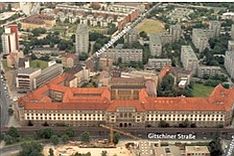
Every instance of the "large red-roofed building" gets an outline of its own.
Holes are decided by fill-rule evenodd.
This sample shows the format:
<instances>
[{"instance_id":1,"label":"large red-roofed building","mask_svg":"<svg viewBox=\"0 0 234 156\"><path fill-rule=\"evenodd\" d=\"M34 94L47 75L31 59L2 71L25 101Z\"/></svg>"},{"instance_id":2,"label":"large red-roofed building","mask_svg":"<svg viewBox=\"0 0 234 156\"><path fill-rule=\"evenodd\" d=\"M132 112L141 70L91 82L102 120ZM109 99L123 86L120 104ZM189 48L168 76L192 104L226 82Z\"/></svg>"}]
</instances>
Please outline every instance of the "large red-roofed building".
<instances>
[{"instance_id":1,"label":"large red-roofed building","mask_svg":"<svg viewBox=\"0 0 234 156\"><path fill-rule=\"evenodd\" d=\"M66 78L66 74L64 74L51 81L47 84L28 94L18 100L19 108L19 118L23 125L27 125L29 122L35 124L42 124L46 123L50 125L60 124L64 124L76 126L97 126L100 124L112 124L117 127L134 127L157 126L161 121L165 121L171 125L171 126L181 124L184 120L188 120L191 124L193 123L200 127L216 127L221 125L228 126L232 120L234 105L234 88L226 89L219 85L215 88L209 97L152 97L148 95L146 89L139 89L138 95L139 93L138 99L113 99L111 96L111 88L72 88L64 86L64 82Z\"/></svg>"}]
</instances>

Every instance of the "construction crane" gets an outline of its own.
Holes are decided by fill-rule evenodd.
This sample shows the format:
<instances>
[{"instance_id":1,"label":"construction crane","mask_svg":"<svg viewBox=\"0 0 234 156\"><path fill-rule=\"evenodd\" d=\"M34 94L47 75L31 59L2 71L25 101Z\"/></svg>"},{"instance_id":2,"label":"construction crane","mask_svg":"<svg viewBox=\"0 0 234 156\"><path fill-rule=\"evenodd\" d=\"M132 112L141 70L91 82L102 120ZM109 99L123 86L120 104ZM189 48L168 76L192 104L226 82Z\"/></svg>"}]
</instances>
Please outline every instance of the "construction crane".
<instances>
[{"instance_id":1,"label":"construction crane","mask_svg":"<svg viewBox=\"0 0 234 156\"><path fill-rule=\"evenodd\" d=\"M115 144L113 142L114 136L114 132L117 132L123 135L127 136L136 140L140 140L141 138L135 136L129 133L125 132L124 131L113 128L112 124L111 126L103 125L104 124L100 124L100 126L106 129L110 130L110 144L114 145L112 144Z\"/></svg>"}]
</instances>

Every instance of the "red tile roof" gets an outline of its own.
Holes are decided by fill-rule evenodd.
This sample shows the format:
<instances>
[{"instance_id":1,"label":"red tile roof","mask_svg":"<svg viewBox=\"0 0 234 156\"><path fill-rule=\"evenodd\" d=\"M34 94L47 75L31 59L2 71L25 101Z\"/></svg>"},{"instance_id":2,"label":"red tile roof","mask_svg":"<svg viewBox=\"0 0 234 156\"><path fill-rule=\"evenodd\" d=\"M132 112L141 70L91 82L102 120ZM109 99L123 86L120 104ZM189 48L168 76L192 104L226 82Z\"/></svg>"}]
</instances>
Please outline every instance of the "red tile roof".
<instances>
[{"instance_id":1,"label":"red tile roof","mask_svg":"<svg viewBox=\"0 0 234 156\"><path fill-rule=\"evenodd\" d=\"M135 109L140 112L143 111L231 111L234 101L234 88L228 89L223 88L221 84L217 86L209 97L149 97L145 89L141 89L139 93L139 100L111 100L109 88L71 88L61 85L64 80L66 76L62 75L53 80L49 83L44 86L39 88L36 90L19 99L19 104L23 106L27 111L27 109L31 110L33 109L50 110L104 110L112 112L121 107L131 107ZM62 93L63 97L62 102L52 102L52 100L49 96L49 91L58 91Z\"/></svg>"}]
</instances>

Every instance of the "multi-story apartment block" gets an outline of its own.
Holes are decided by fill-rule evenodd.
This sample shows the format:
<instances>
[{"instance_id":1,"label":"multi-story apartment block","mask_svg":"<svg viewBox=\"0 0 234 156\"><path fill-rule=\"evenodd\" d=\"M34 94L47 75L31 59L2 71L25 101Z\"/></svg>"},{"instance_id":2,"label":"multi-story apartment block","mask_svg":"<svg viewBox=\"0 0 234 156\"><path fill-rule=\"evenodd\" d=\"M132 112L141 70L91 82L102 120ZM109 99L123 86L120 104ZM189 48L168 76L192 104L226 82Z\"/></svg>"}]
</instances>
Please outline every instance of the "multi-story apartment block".
<instances>
[{"instance_id":1,"label":"multi-story apartment block","mask_svg":"<svg viewBox=\"0 0 234 156\"><path fill-rule=\"evenodd\" d=\"M143 54L143 50L141 49L126 49L114 48L112 49L107 49L103 54L102 52L101 57L108 58L112 59L114 63L116 63L120 60L118 59L121 58L121 60L124 64L124 62L137 61L142 61Z\"/></svg>"},{"instance_id":2,"label":"multi-story apartment block","mask_svg":"<svg viewBox=\"0 0 234 156\"><path fill-rule=\"evenodd\" d=\"M231 29L231 39L234 40L234 24L232 24Z\"/></svg>"},{"instance_id":3,"label":"multi-story apartment block","mask_svg":"<svg viewBox=\"0 0 234 156\"><path fill-rule=\"evenodd\" d=\"M161 69L166 65L171 65L172 62L171 59L163 58L149 58L147 65L147 68L160 69Z\"/></svg>"},{"instance_id":4,"label":"multi-story apartment block","mask_svg":"<svg viewBox=\"0 0 234 156\"><path fill-rule=\"evenodd\" d=\"M165 45L173 42L173 38L171 34L167 32L163 32L159 33L159 34L161 41L162 46L164 46Z\"/></svg>"},{"instance_id":5,"label":"multi-story apartment block","mask_svg":"<svg viewBox=\"0 0 234 156\"><path fill-rule=\"evenodd\" d=\"M202 78L206 75L211 76L215 76L217 73L218 75L221 74L221 68L218 66L198 66L198 71L197 76L201 78Z\"/></svg>"},{"instance_id":6,"label":"multi-story apartment block","mask_svg":"<svg viewBox=\"0 0 234 156\"><path fill-rule=\"evenodd\" d=\"M83 53L88 53L89 47L89 35L88 26L84 24L80 24L77 26L76 35L76 54L79 56L80 53L85 52Z\"/></svg>"},{"instance_id":7,"label":"multi-story apartment block","mask_svg":"<svg viewBox=\"0 0 234 156\"><path fill-rule=\"evenodd\" d=\"M192 71L193 74L196 74L198 66L198 59L196 55L191 47L192 46L181 46L181 61L183 65L183 67L187 70Z\"/></svg>"},{"instance_id":8,"label":"multi-story apartment block","mask_svg":"<svg viewBox=\"0 0 234 156\"><path fill-rule=\"evenodd\" d=\"M105 24L110 23L110 19L107 18L109 17L113 19L112 23L113 21L118 28L119 29L123 29L126 24L135 20L140 14L140 9L136 7L134 7L123 5L118 5L112 4L108 5L103 3L99 3L97 7L103 8L100 10L99 8L98 10L94 8L89 4L81 6L75 6L64 4L60 4L56 5L55 12L57 12L74 13L75 15L79 14L80 15L76 17L79 18L82 23L89 23L93 25L95 25L101 22L102 24L101 25L105 26ZM88 18L88 15L92 15L93 17ZM98 15L98 17L94 16Z\"/></svg>"},{"instance_id":9,"label":"multi-story apartment block","mask_svg":"<svg viewBox=\"0 0 234 156\"><path fill-rule=\"evenodd\" d=\"M150 37L150 41L149 45L150 51L152 56L160 56L162 52L162 43L159 35L157 34L151 34Z\"/></svg>"},{"instance_id":10,"label":"multi-story apartment block","mask_svg":"<svg viewBox=\"0 0 234 156\"><path fill-rule=\"evenodd\" d=\"M224 65L226 69L227 73L228 72L232 79L234 78L234 67L233 69L234 65L234 52L232 51L226 51L225 56Z\"/></svg>"},{"instance_id":11,"label":"multi-story apartment block","mask_svg":"<svg viewBox=\"0 0 234 156\"><path fill-rule=\"evenodd\" d=\"M182 34L182 32L181 25L177 24L175 25L171 25L170 28L170 33L172 36L172 41L174 42L179 40Z\"/></svg>"},{"instance_id":12,"label":"multi-story apartment block","mask_svg":"<svg viewBox=\"0 0 234 156\"><path fill-rule=\"evenodd\" d=\"M16 24L12 24L4 27L4 32L1 37L2 39L2 44L3 52L4 54L15 53L19 51L19 43L18 26Z\"/></svg>"},{"instance_id":13,"label":"multi-story apartment block","mask_svg":"<svg viewBox=\"0 0 234 156\"><path fill-rule=\"evenodd\" d=\"M213 34L214 32L214 37L216 37L220 35L221 27L221 22L219 21L209 21L209 29L214 31Z\"/></svg>"},{"instance_id":14,"label":"multi-story apartment block","mask_svg":"<svg viewBox=\"0 0 234 156\"><path fill-rule=\"evenodd\" d=\"M229 40L228 43L228 51L234 51L234 40Z\"/></svg>"},{"instance_id":15,"label":"multi-story apartment block","mask_svg":"<svg viewBox=\"0 0 234 156\"><path fill-rule=\"evenodd\" d=\"M197 125L199 127L214 127L220 125L229 126L232 121L234 97L234 88L227 89L223 88L221 84L217 86L209 97L150 97L144 89L139 89L138 94L133 91L129 95L134 95L135 98L131 99L120 99L112 98L112 94L109 88L71 88L62 85L67 76L63 75L53 80L49 83L26 95L18 100L19 109L18 112L19 119L22 124L27 124L30 122L33 124L41 124L46 123L50 125L54 125L58 123L63 124L81 126L97 126L100 124L111 124L116 127L134 127L157 126L161 121L165 121L171 125L178 125L186 120ZM130 83L120 83L123 81L117 81L118 86L129 84ZM124 94L124 90L122 90L120 95L127 95L129 94ZM136 84L141 84L139 80ZM134 88L133 84L130 88Z\"/></svg>"},{"instance_id":16,"label":"multi-story apartment block","mask_svg":"<svg viewBox=\"0 0 234 156\"><path fill-rule=\"evenodd\" d=\"M134 42L137 42L139 36L137 31L134 29L132 30L128 33L126 34L124 38L124 42L130 45L131 47Z\"/></svg>"},{"instance_id":17,"label":"multi-story apartment block","mask_svg":"<svg viewBox=\"0 0 234 156\"><path fill-rule=\"evenodd\" d=\"M204 49L209 47L209 45L208 40L209 42L209 36L211 36L207 34L204 30L205 29L193 29L192 34L192 41L194 45L199 51L200 52L202 52Z\"/></svg>"},{"instance_id":18,"label":"multi-story apartment block","mask_svg":"<svg viewBox=\"0 0 234 156\"><path fill-rule=\"evenodd\" d=\"M18 92L28 92L33 90L34 88L34 79L41 74L41 69L25 68L21 68L23 69L19 69L16 77L16 87Z\"/></svg>"},{"instance_id":19,"label":"multi-story apartment block","mask_svg":"<svg viewBox=\"0 0 234 156\"><path fill-rule=\"evenodd\" d=\"M20 2L20 10L22 10L22 12L28 16L33 15L40 13L40 8L41 10L40 3L26 2Z\"/></svg>"}]
</instances>

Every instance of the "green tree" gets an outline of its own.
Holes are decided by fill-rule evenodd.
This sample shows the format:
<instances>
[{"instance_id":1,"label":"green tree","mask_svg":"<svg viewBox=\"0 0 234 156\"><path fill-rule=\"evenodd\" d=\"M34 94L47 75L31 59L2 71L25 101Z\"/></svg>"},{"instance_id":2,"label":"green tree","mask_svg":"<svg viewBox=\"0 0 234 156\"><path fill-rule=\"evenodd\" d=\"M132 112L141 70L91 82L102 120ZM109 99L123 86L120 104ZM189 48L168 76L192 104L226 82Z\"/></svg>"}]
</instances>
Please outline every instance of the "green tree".
<instances>
[{"instance_id":1,"label":"green tree","mask_svg":"<svg viewBox=\"0 0 234 156\"><path fill-rule=\"evenodd\" d=\"M65 143L69 140L69 136L67 134L63 134L65 135L61 135L63 136L61 137L63 142Z\"/></svg>"},{"instance_id":2,"label":"green tree","mask_svg":"<svg viewBox=\"0 0 234 156\"><path fill-rule=\"evenodd\" d=\"M102 151L101 156L107 156L107 151Z\"/></svg>"},{"instance_id":3,"label":"green tree","mask_svg":"<svg viewBox=\"0 0 234 156\"><path fill-rule=\"evenodd\" d=\"M85 132L81 134L81 141L84 142L89 142L90 140L90 136L88 132Z\"/></svg>"},{"instance_id":4,"label":"green tree","mask_svg":"<svg viewBox=\"0 0 234 156\"><path fill-rule=\"evenodd\" d=\"M120 138L120 134L118 133L114 133L113 138L113 142L114 144L118 144Z\"/></svg>"},{"instance_id":5,"label":"green tree","mask_svg":"<svg viewBox=\"0 0 234 156\"><path fill-rule=\"evenodd\" d=\"M15 111L11 108L8 109L8 113L11 117L12 116L14 112Z\"/></svg>"},{"instance_id":6,"label":"green tree","mask_svg":"<svg viewBox=\"0 0 234 156\"><path fill-rule=\"evenodd\" d=\"M5 134L4 136L3 134L3 140L5 141L6 145L12 144L16 142L16 139L13 137L9 135Z\"/></svg>"},{"instance_id":7,"label":"green tree","mask_svg":"<svg viewBox=\"0 0 234 156\"><path fill-rule=\"evenodd\" d=\"M142 31L139 33L140 37L145 38L147 38L148 37L146 32L144 31Z\"/></svg>"},{"instance_id":8,"label":"green tree","mask_svg":"<svg viewBox=\"0 0 234 156\"><path fill-rule=\"evenodd\" d=\"M180 122L179 127L185 128L189 127L190 124L187 118L186 120L184 120L181 124Z\"/></svg>"},{"instance_id":9,"label":"green tree","mask_svg":"<svg viewBox=\"0 0 234 156\"><path fill-rule=\"evenodd\" d=\"M49 156L54 156L54 152L52 148L50 148L49 151Z\"/></svg>"},{"instance_id":10,"label":"green tree","mask_svg":"<svg viewBox=\"0 0 234 156\"><path fill-rule=\"evenodd\" d=\"M32 32L34 36L39 36L41 34L45 34L46 33L46 29L44 28L36 28L31 31Z\"/></svg>"},{"instance_id":11,"label":"green tree","mask_svg":"<svg viewBox=\"0 0 234 156\"><path fill-rule=\"evenodd\" d=\"M59 142L59 137L56 135L52 135L50 139L51 142L55 145L57 145Z\"/></svg>"},{"instance_id":12,"label":"green tree","mask_svg":"<svg viewBox=\"0 0 234 156\"><path fill-rule=\"evenodd\" d=\"M169 127L169 123L165 122L167 121L161 120L158 125L158 127L164 127L162 128Z\"/></svg>"},{"instance_id":13,"label":"green tree","mask_svg":"<svg viewBox=\"0 0 234 156\"><path fill-rule=\"evenodd\" d=\"M12 10L12 6L10 2L7 7L7 10L10 11Z\"/></svg>"},{"instance_id":14,"label":"green tree","mask_svg":"<svg viewBox=\"0 0 234 156\"><path fill-rule=\"evenodd\" d=\"M113 33L117 31L117 28L115 24L112 23L108 25L107 35L108 33L108 35L112 35Z\"/></svg>"},{"instance_id":15,"label":"green tree","mask_svg":"<svg viewBox=\"0 0 234 156\"><path fill-rule=\"evenodd\" d=\"M220 141L222 141L218 138L216 138L210 142L209 145L210 152L211 156L221 156L223 153L222 147Z\"/></svg>"},{"instance_id":16,"label":"green tree","mask_svg":"<svg viewBox=\"0 0 234 156\"><path fill-rule=\"evenodd\" d=\"M122 59L123 58L119 57L117 63L117 64L121 64L122 63Z\"/></svg>"},{"instance_id":17,"label":"green tree","mask_svg":"<svg viewBox=\"0 0 234 156\"><path fill-rule=\"evenodd\" d=\"M21 145L22 150L20 151L19 156L43 156L42 152L41 154L43 148L42 145L34 141L30 141L32 142L26 142Z\"/></svg>"},{"instance_id":18,"label":"green tree","mask_svg":"<svg viewBox=\"0 0 234 156\"><path fill-rule=\"evenodd\" d=\"M11 128L7 131L7 135L8 135L14 138L18 138L20 136L18 131L17 128L13 127L9 127Z\"/></svg>"},{"instance_id":19,"label":"green tree","mask_svg":"<svg viewBox=\"0 0 234 156\"><path fill-rule=\"evenodd\" d=\"M37 136L42 139L50 139L53 134L54 136L54 131L50 128L44 128L46 129L41 129L37 132Z\"/></svg>"},{"instance_id":20,"label":"green tree","mask_svg":"<svg viewBox=\"0 0 234 156\"><path fill-rule=\"evenodd\" d=\"M69 137L74 137L75 136L75 132L73 128L70 127L65 130L65 134Z\"/></svg>"},{"instance_id":21,"label":"green tree","mask_svg":"<svg viewBox=\"0 0 234 156\"><path fill-rule=\"evenodd\" d=\"M165 76L162 80L161 85L160 83L158 91L158 96L174 96L175 94L174 89L173 91L174 83L174 78L170 75Z\"/></svg>"},{"instance_id":22,"label":"green tree","mask_svg":"<svg viewBox=\"0 0 234 156\"><path fill-rule=\"evenodd\" d=\"M88 54L83 52L79 55L79 59L80 61L84 61L88 58Z\"/></svg>"}]
</instances>

